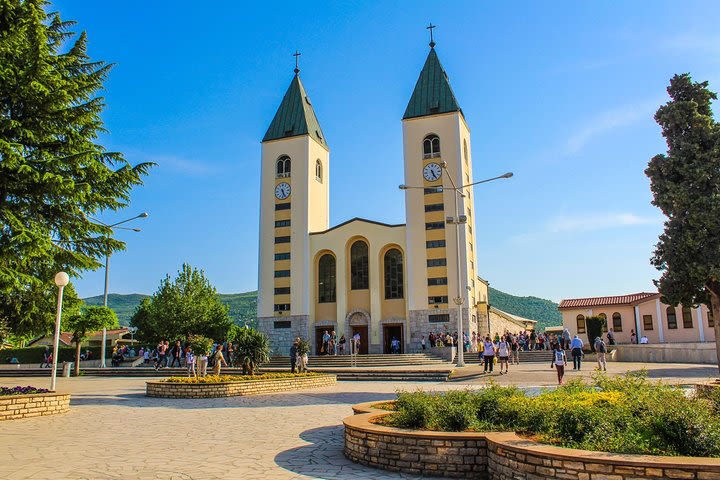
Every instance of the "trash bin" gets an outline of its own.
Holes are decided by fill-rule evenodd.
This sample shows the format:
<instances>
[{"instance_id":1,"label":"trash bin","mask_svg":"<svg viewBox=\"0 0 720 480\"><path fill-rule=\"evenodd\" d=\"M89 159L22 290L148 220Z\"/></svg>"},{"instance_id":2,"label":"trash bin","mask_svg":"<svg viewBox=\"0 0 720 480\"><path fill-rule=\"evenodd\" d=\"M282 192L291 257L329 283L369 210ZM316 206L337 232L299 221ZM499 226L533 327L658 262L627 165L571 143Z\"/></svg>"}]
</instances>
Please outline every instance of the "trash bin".
<instances>
[{"instance_id":1,"label":"trash bin","mask_svg":"<svg viewBox=\"0 0 720 480\"><path fill-rule=\"evenodd\" d=\"M72 369L73 363L74 362L63 362L62 369L62 376L65 377L70 377Z\"/></svg>"}]
</instances>

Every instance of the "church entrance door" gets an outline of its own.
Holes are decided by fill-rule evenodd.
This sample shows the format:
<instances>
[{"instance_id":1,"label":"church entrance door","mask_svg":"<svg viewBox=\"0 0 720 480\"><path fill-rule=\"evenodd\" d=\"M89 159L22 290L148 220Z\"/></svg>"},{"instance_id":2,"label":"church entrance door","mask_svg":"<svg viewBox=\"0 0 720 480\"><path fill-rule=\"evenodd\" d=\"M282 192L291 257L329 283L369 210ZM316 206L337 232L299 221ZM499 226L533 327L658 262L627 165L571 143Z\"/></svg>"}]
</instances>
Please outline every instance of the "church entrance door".
<instances>
[{"instance_id":1,"label":"church entrance door","mask_svg":"<svg viewBox=\"0 0 720 480\"><path fill-rule=\"evenodd\" d=\"M323 350L323 336L326 331L330 335L333 329L332 327L315 327L315 355L326 355L330 352L327 351L329 345L325 345Z\"/></svg>"},{"instance_id":2,"label":"church entrance door","mask_svg":"<svg viewBox=\"0 0 720 480\"><path fill-rule=\"evenodd\" d=\"M360 335L360 343L359 354L368 354L368 346L369 340L368 333L368 329L367 325L361 325L359 326L351 326L352 337L357 333L361 334Z\"/></svg>"},{"instance_id":3,"label":"church entrance door","mask_svg":"<svg viewBox=\"0 0 720 480\"><path fill-rule=\"evenodd\" d=\"M394 325L383 325L383 343L384 353L389 354L391 353L403 353L403 346L404 344L402 332L403 330L402 325ZM392 343L392 339L396 339L400 343L397 347L397 351L393 352Z\"/></svg>"}]
</instances>

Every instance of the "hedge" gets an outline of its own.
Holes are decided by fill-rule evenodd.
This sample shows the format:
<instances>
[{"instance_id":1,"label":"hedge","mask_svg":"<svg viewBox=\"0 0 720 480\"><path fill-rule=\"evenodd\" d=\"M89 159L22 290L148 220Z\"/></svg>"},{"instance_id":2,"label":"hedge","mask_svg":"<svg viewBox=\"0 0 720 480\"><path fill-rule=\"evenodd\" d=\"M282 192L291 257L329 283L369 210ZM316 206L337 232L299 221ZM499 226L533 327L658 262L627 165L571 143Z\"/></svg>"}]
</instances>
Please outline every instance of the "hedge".
<instances>
[{"instance_id":1,"label":"hedge","mask_svg":"<svg viewBox=\"0 0 720 480\"><path fill-rule=\"evenodd\" d=\"M43 360L45 349L44 345L35 347L0 349L0 363L8 364L13 357L18 359L20 364L37 364L38 367ZM59 347L58 362L66 361L71 362L75 360L75 354L76 350L74 346L72 347ZM91 360L100 358L100 346L97 347L82 347L82 352L89 350L92 352ZM106 348L106 358L112 357L112 348ZM50 351L53 351L51 346Z\"/></svg>"}]
</instances>

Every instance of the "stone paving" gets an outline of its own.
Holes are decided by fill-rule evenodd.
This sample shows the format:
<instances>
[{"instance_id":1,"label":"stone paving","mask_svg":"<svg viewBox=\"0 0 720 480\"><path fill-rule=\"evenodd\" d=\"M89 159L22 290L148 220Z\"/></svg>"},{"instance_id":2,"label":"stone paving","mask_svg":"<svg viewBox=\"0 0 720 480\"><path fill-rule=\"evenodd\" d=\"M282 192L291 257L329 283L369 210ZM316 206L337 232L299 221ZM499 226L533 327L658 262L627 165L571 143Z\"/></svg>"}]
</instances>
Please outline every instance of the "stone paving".
<instances>
[{"instance_id":1,"label":"stone paving","mask_svg":"<svg viewBox=\"0 0 720 480\"><path fill-rule=\"evenodd\" d=\"M463 381L442 383L341 382L331 387L281 394L221 399L170 400L144 397L144 379L91 377L59 379L58 389L73 393L70 414L2 422L0 428L0 479L93 479L164 479L292 479L296 478L339 479L393 479L414 477L371 469L349 462L342 454L342 418L351 414L350 406L360 402L393 398L395 390L475 388L488 381L488 377L470 377ZM649 376L675 383L691 383L717 376L717 367L705 365L623 364L610 364L611 374L648 368ZM492 375L493 380L530 387L554 384L555 375L547 364L528 364L513 368L509 376ZM7 378L0 378L2 386L26 385L46 386L48 378ZM570 371L567 376L589 375L589 370L581 373Z\"/></svg>"}]
</instances>

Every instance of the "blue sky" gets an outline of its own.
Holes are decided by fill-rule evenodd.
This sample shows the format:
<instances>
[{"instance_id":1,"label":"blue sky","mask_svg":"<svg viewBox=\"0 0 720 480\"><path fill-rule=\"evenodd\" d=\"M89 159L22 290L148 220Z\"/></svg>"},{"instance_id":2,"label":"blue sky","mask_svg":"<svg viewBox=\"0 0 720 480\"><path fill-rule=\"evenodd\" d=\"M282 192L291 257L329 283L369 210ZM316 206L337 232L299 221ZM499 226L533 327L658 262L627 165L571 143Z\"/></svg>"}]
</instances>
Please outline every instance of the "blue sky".
<instances>
[{"instance_id":1,"label":"blue sky","mask_svg":"<svg viewBox=\"0 0 720 480\"><path fill-rule=\"evenodd\" d=\"M393 223L404 222L402 158L401 118L428 50L427 23L436 23L437 50L472 131L474 170L477 180L512 170L516 177L475 188L478 270L493 286L510 293L554 299L624 293L651 289L657 273L648 263L662 225L661 213L650 204L649 183L643 172L649 159L666 148L652 114L665 99L668 80L675 73L690 72L696 80L709 80L714 91L720 90L720 5L719 1L565 2L408 2L165 2L65 0L54 3L65 19L74 19L88 34L91 57L117 63L107 83L105 120L109 133L103 140L108 148L124 152L130 162L153 161L160 164L132 195L132 205L124 212L109 212L101 218L110 223L147 210L151 216L136 223L142 233L118 232L128 249L111 258L110 292L152 293L166 273L174 274L184 261L203 268L221 293L255 290L257 269L260 141L291 79L294 49L301 50L301 74L331 149L331 224L357 216ZM102 268L74 282L82 297L103 293Z\"/></svg>"}]
</instances>

